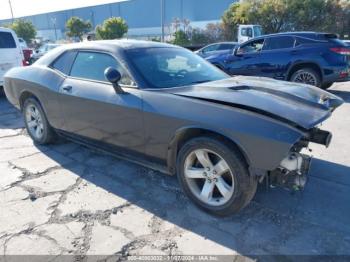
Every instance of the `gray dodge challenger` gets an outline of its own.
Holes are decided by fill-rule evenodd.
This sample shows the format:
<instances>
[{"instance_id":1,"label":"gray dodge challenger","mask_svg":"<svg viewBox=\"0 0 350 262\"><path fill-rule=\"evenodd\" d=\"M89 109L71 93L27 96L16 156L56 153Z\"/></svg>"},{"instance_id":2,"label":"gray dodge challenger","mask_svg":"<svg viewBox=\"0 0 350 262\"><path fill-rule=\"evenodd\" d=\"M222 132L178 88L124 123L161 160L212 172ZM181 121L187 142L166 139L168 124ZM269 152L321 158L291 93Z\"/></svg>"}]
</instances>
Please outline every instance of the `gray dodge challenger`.
<instances>
[{"instance_id":1,"label":"gray dodge challenger","mask_svg":"<svg viewBox=\"0 0 350 262\"><path fill-rule=\"evenodd\" d=\"M236 76L230 77L195 54L182 48L165 44L142 41L121 40L117 41L100 41L67 45L53 50L29 67L11 69L5 76L5 92L9 101L22 111L28 133L37 145L54 142L57 135L112 153L168 174L176 175L183 190L198 206L213 214L222 216L238 212L248 204L255 195L257 184L265 179L271 185L300 190L304 187L310 164L310 157L302 152L311 142L328 146L332 137L330 133L318 128L319 124L331 116L332 112L344 102L339 97L314 87L264 78Z\"/></svg>"}]
</instances>

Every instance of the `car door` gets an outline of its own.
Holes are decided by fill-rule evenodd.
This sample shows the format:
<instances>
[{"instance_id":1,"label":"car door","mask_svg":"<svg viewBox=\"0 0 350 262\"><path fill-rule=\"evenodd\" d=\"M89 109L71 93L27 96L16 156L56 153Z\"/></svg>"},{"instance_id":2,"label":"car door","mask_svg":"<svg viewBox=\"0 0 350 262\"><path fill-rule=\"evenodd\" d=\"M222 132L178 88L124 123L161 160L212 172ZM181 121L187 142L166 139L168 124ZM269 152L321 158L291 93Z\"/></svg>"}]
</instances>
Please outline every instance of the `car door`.
<instances>
[{"instance_id":1,"label":"car door","mask_svg":"<svg viewBox=\"0 0 350 262\"><path fill-rule=\"evenodd\" d=\"M297 54L297 50L294 49L295 43L295 38L292 36L274 36L266 39L263 49L260 54L260 74L258 75L279 79L284 80L289 67L293 60L293 56Z\"/></svg>"},{"instance_id":2,"label":"car door","mask_svg":"<svg viewBox=\"0 0 350 262\"><path fill-rule=\"evenodd\" d=\"M142 99L140 91L135 85L131 77L122 65L115 57L110 54L92 51L78 51L68 77L63 82L59 91L61 95L61 103L64 121L63 130L79 137L94 141L100 142L100 145L111 145L126 149L130 151L144 152L144 139L143 124ZM105 80L104 72L107 67L114 67L121 73L122 77L120 84L125 92L123 93L117 93L113 86Z\"/></svg>"},{"instance_id":3,"label":"car door","mask_svg":"<svg viewBox=\"0 0 350 262\"><path fill-rule=\"evenodd\" d=\"M234 54L230 55L226 62L225 68L227 69L226 71L231 75L259 75L260 71L259 69L260 65L260 54L264 44L264 38L254 40L250 41L240 46Z\"/></svg>"}]
</instances>

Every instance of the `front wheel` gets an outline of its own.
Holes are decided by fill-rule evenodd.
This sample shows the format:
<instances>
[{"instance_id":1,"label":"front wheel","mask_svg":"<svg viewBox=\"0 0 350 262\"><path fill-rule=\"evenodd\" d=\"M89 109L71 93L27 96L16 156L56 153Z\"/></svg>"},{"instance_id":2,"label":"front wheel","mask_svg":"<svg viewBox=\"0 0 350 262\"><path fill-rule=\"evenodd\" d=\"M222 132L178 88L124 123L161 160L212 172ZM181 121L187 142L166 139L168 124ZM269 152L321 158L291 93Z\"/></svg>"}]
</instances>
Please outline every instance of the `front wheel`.
<instances>
[{"instance_id":1,"label":"front wheel","mask_svg":"<svg viewBox=\"0 0 350 262\"><path fill-rule=\"evenodd\" d=\"M177 166L177 173L180 184L183 190L190 199L201 208L210 213L216 215L223 216L236 213L246 206L254 196L257 188L257 182L255 178L250 175L245 161L237 148L228 146L219 140L208 137L200 137L188 141L181 149L178 155Z\"/></svg>"},{"instance_id":2,"label":"front wheel","mask_svg":"<svg viewBox=\"0 0 350 262\"><path fill-rule=\"evenodd\" d=\"M34 98L29 98L25 100L23 107L23 112L25 123L26 128L29 135L35 143L40 144L47 144L52 142L54 138L54 132L49 124L44 112L39 102Z\"/></svg>"},{"instance_id":3,"label":"front wheel","mask_svg":"<svg viewBox=\"0 0 350 262\"><path fill-rule=\"evenodd\" d=\"M302 68L293 73L290 80L292 82L308 84L313 86L320 87L321 82L321 78L319 74L314 70L310 68Z\"/></svg>"}]
</instances>

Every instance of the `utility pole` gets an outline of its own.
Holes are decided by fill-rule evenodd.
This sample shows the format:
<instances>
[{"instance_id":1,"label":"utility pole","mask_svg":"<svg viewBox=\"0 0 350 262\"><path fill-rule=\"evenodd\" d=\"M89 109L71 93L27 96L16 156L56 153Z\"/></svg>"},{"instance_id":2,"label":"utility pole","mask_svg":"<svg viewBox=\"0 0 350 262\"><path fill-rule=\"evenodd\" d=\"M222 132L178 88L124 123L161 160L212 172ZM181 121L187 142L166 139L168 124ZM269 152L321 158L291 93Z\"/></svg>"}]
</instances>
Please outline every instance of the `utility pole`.
<instances>
[{"instance_id":1,"label":"utility pole","mask_svg":"<svg viewBox=\"0 0 350 262\"><path fill-rule=\"evenodd\" d=\"M56 42L57 40L57 34L56 21L57 21L56 18L51 18L51 20L54 26L55 38Z\"/></svg>"},{"instance_id":2,"label":"utility pole","mask_svg":"<svg viewBox=\"0 0 350 262\"><path fill-rule=\"evenodd\" d=\"M11 12L12 22L13 24L14 22L14 16L12 6L11 0L9 0L9 4Z\"/></svg>"},{"instance_id":3,"label":"utility pole","mask_svg":"<svg viewBox=\"0 0 350 262\"><path fill-rule=\"evenodd\" d=\"M165 11L164 13L165 8L164 3L165 5L164 0L160 0L161 14L161 41L164 42L165 40L165 33L164 29L165 31L164 19Z\"/></svg>"}]
</instances>

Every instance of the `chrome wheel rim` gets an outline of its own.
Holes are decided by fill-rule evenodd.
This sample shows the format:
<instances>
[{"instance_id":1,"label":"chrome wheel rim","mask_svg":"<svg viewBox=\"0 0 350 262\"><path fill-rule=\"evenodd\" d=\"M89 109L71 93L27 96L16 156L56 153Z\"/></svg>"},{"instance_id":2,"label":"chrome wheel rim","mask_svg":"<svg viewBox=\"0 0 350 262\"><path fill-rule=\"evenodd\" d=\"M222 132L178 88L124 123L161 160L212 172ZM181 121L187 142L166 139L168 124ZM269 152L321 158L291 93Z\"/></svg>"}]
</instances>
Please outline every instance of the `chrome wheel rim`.
<instances>
[{"instance_id":1,"label":"chrome wheel rim","mask_svg":"<svg viewBox=\"0 0 350 262\"><path fill-rule=\"evenodd\" d=\"M293 82L309 84L310 85L316 86L317 84L317 80L315 76L311 73L303 71L303 72L298 73L294 78L294 80Z\"/></svg>"},{"instance_id":2,"label":"chrome wheel rim","mask_svg":"<svg viewBox=\"0 0 350 262\"><path fill-rule=\"evenodd\" d=\"M189 188L196 198L208 205L213 206L220 206L226 204L231 198L234 192L234 177L232 171L225 160L219 154L207 149L197 149L189 154L186 158L184 165L184 176Z\"/></svg>"},{"instance_id":3,"label":"chrome wheel rim","mask_svg":"<svg viewBox=\"0 0 350 262\"><path fill-rule=\"evenodd\" d=\"M26 107L25 117L29 133L38 140L42 139L44 131L44 126L42 121L42 117L40 112L36 106L32 104L31 104Z\"/></svg>"}]
</instances>

